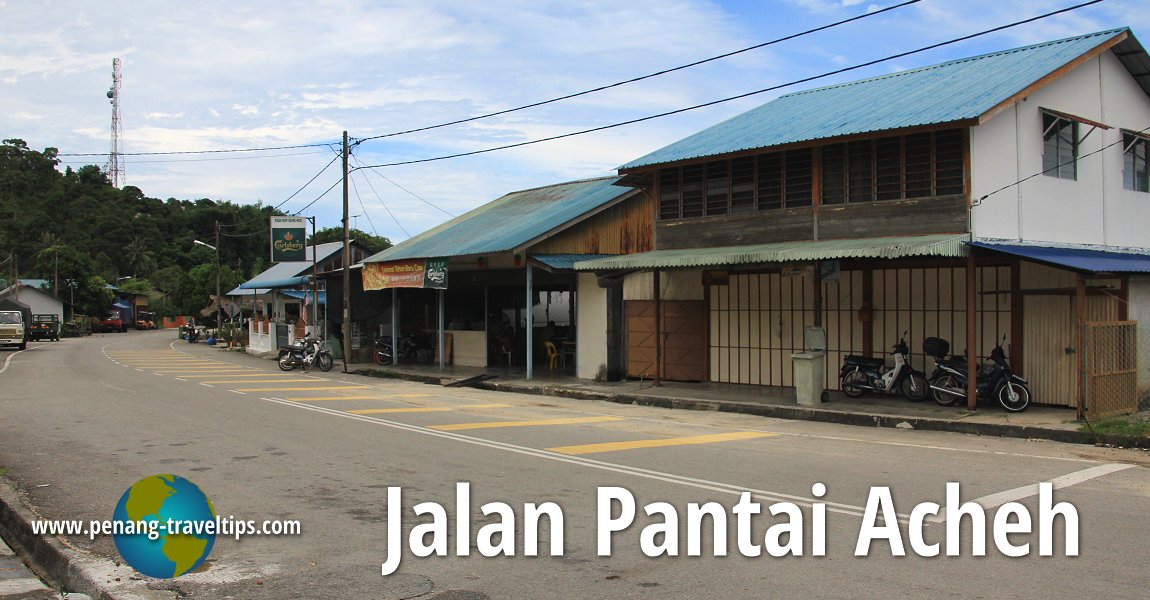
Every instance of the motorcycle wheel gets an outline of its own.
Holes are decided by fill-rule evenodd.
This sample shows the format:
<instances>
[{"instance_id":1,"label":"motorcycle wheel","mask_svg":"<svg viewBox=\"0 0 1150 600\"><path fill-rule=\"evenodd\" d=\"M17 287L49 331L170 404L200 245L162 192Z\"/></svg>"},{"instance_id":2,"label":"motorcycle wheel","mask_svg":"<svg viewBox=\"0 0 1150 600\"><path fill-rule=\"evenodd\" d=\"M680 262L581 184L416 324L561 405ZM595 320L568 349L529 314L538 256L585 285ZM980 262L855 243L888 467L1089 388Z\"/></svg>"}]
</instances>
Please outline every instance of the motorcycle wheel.
<instances>
[{"instance_id":1,"label":"motorcycle wheel","mask_svg":"<svg viewBox=\"0 0 1150 600\"><path fill-rule=\"evenodd\" d=\"M847 396L853 398L857 398L862 396L866 390L859 385L865 384L867 379L865 373L857 370L849 372L842 377L840 387L842 392Z\"/></svg>"},{"instance_id":2,"label":"motorcycle wheel","mask_svg":"<svg viewBox=\"0 0 1150 600\"><path fill-rule=\"evenodd\" d=\"M326 372L331 370L333 366L333 358L331 354L325 351L322 351L316 357L316 364L322 371Z\"/></svg>"},{"instance_id":3,"label":"motorcycle wheel","mask_svg":"<svg viewBox=\"0 0 1150 600\"><path fill-rule=\"evenodd\" d=\"M382 351L378 350L374 352L373 357L375 363L382 366L390 365L392 361L389 353Z\"/></svg>"},{"instance_id":4,"label":"motorcycle wheel","mask_svg":"<svg viewBox=\"0 0 1150 600\"><path fill-rule=\"evenodd\" d=\"M965 396L966 392L965 387L961 385L953 374L946 373L937 377L929 384L932 386L946 389L960 394L958 395L947 393L937 390L931 389L931 392L937 404L941 406L952 406L959 402Z\"/></svg>"},{"instance_id":5,"label":"motorcycle wheel","mask_svg":"<svg viewBox=\"0 0 1150 600\"><path fill-rule=\"evenodd\" d=\"M913 372L901 383L901 392L907 399L913 402L920 402L926 400L930 394L931 390L925 376L917 372Z\"/></svg>"},{"instance_id":6,"label":"motorcycle wheel","mask_svg":"<svg viewBox=\"0 0 1150 600\"><path fill-rule=\"evenodd\" d=\"M1020 412L1026 409L1030 402L1031 394L1029 388L1024 384L1013 382L1008 382L999 388L997 395L999 401L1005 410L1012 412ZM1015 398L1011 398L1011 389Z\"/></svg>"},{"instance_id":7,"label":"motorcycle wheel","mask_svg":"<svg viewBox=\"0 0 1150 600\"><path fill-rule=\"evenodd\" d=\"M291 356L290 352L284 352L279 357L277 361L278 366L284 371L292 371L295 367L295 363Z\"/></svg>"}]
</instances>

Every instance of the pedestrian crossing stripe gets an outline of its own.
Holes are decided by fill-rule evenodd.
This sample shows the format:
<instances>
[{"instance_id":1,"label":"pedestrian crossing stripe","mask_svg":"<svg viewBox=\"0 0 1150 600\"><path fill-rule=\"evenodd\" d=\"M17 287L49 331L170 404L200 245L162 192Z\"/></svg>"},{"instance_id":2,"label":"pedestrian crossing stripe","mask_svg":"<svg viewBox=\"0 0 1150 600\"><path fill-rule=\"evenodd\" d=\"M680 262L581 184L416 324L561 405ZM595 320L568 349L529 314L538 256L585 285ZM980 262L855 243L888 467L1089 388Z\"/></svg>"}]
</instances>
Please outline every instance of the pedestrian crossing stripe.
<instances>
[{"instance_id":1,"label":"pedestrian crossing stripe","mask_svg":"<svg viewBox=\"0 0 1150 600\"><path fill-rule=\"evenodd\" d=\"M547 450L561 454L574 455L580 455L634 449L706 444L777 436L779 434L763 432L742 431L728 433L672 438L654 439L577 445L547 448Z\"/></svg>"},{"instance_id":2,"label":"pedestrian crossing stripe","mask_svg":"<svg viewBox=\"0 0 1150 600\"><path fill-rule=\"evenodd\" d=\"M414 407L392 408L366 409L347 410L346 412L359 415L376 414L415 413L450 412L471 409L507 408L513 406L508 404L473 404L469 405L427 407Z\"/></svg>"},{"instance_id":3,"label":"pedestrian crossing stripe","mask_svg":"<svg viewBox=\"0 0 1150 600\"><path fill-rule=\"evenodd\" d=\"M454 424L429 426L428 428L443 431L454 431L495 428L541 426L566 425L609 422L623 420L624 417L598 416L596 417L582 417L521 421L483 422Z\"/></svg>"}]
</instances>

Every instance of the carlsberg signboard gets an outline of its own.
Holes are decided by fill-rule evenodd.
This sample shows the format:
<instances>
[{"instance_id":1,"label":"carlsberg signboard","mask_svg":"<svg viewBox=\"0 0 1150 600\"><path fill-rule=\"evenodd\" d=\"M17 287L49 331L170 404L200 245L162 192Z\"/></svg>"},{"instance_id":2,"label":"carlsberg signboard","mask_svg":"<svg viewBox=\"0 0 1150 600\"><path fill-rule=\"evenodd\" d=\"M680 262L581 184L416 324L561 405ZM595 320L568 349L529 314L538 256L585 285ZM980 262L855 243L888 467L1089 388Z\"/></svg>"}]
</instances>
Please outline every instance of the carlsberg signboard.
<instances>
[{"instance_id":1,"label":"carlsberg signboard","mask_svg":"<svg viewBox=\"0 0 1150 600\"><path fill-rule=\"evenodd\" d=\"M305 217L290 217L272 216L271 221L271 260L275 262L296 261L303 261L307 259L305 249L306 230Z\"/></svg>"}]
</instances>

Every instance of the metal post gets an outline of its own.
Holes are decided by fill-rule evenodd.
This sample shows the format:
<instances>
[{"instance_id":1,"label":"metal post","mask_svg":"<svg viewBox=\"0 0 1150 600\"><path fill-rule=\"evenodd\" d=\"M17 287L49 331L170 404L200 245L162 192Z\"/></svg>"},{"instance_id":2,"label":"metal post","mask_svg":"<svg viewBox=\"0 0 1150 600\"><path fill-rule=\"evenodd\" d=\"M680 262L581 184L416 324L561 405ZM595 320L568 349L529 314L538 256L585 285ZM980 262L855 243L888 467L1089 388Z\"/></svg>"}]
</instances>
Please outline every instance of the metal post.
<instances>
[{"instance_id":1,"label":"metal post","mask_svg":"<svg viewBox=\"0 0 1150 600\"><path fill-rule=\"evenodd\" d=\"M530 262L526 262L526 366L526 377L529 381L533 376L533 270Z\"/></svg>"},{"instance_id":2,"label":"metal post","mask_svg":"<svg viewBox=\"0 0 1150 600\"><path fill-rule=\"evenodd\" d=\"M445 318L444 297L445 293L443 289L438 289L438 299L438 356L439 370L442 371L445 366Z\"/></svg>"},{"instance_id":3,"label":"metal post","mask_svg":"<svg viewBox=\"0 0 1150 600\"><path fill-rule=\"evenodd\" d=\"M1076 372L1075 376L1076 388L1075 396L1076 402L1076 418L1080 421L1085 417L1084 378L1085 361L1084 336L1084 326L1086 319L1087 298L1086 294L1085 279L1081 273L1076 273L1076 289L1074 305L1075 311L1075 330Z\"/></svg>"},{"instance_id":4,"label":"metal post","mask_svg":"<svg viewBox=\"0 0 1150 600\"><path fill-rule=\"evenodd\" d=\"M662 342L661 325L661 315L662 309L661 305L660 282L660 271L656 269L653 273L653 279L655 315L655 322L654 327L655 359L653 385L657 387L661 385Z\"/></svg>"},{"instance_id":5,"label":"metal post","mask_svg":"<svg viewBox=\"0 0 1150 600\"><path fill-rule=\"evenodd\" d=\"M398 319L399 313L397 287L392 289L391 324L391 331L392 357L393 365L399 365L399 360Z\"/></svg>"},{"instance_id":6,"label":"metal post","mask_svg":"<svg viewBox=\"0 0 1150 600\"><path fill-rule=\"evenodd\" d=\"M317 336L319 335L318 327L319 323L318 318L318 281L316 227L316 219L314 216L307 218L311 221L312 227L312 259L313 265L312 274L313 310L313 321L312 326L315 331Z\"/></svg>"}]
</instances>

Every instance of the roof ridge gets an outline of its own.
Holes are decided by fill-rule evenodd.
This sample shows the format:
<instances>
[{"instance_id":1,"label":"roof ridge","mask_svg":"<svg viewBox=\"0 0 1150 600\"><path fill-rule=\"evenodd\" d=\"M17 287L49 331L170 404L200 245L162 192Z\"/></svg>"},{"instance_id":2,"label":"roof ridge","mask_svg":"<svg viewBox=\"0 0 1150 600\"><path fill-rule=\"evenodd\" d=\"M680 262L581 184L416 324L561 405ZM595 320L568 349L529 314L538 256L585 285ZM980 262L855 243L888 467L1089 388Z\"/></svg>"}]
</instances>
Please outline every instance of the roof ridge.
<instances>
[{"instance_id":1,"label":"roof ridge","mask_svg":"<svg viewBox=\"0 0 1150 600\"><path fill-rule=\"evenodd\" d=\"M799 96L834 89L845 88L881 80L905 76L959 64L972 62L994 57L1029 51L1036 49L1095 37L1116 35L1121 32L1130 32L1130 27L1122 27L1113 29L1090 33L1003 50L986 53L979 55L955 59L939 63L851 81L805 90L798 91L782 95L779 99L795 96Z\"/></svg>"}]
</instances>

